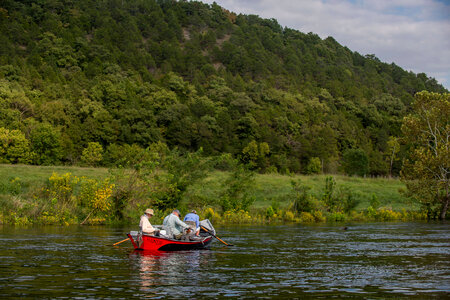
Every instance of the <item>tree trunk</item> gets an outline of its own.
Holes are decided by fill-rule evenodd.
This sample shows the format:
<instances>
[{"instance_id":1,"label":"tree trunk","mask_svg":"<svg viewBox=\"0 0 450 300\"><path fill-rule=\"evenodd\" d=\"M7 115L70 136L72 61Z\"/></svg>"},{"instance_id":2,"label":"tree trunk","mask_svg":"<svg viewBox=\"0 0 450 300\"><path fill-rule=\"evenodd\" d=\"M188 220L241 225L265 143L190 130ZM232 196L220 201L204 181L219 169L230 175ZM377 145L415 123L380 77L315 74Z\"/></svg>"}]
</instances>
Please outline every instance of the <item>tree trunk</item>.
<instances>
[{"instance_id":1,"label":"tree trunk","mask_svg":"<svg viewBox=\"0 0 450 300\"><path fill-rule=\"evenodd\" d=\"M93 209L87 216L80 224L80 225L84 225L84 224L89 218L94 211Z\"/></svg>"},{"instance_id":2,"label":"tree trunk","mask_svg":"<svg viewBox=\"0 0 450 300\"><path fill-rule=\"evenodd\" d=\"M443 199L443 203L439 219L441 220L445 220L446 214L447 208L448 210L449 201L449 197L448 192L444 200Z\"/></svg>"}]
</instances>

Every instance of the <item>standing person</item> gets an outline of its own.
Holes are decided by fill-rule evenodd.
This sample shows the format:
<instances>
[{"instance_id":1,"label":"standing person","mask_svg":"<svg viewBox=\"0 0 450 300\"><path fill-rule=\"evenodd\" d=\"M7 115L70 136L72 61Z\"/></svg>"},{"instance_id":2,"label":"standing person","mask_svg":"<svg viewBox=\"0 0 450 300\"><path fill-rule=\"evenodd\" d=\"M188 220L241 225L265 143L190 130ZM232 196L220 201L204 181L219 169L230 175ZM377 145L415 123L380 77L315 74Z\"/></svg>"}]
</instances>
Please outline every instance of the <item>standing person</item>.
<instances>
[{"instance_id":1,"label":"standing person","mask_svg":"<svg viewBox=\"0 0 450 300\"><path fill-rule=\"evenodd\" d=\"M150 235L154 235L158 233L159 231L152 226L149 220L154 214L154 213L153 209L146 209L144 213L145 214L141 216L140 221L139 227L141 232Z\"/></svg>"},{"instance_id":2,"label":"standing person","mask_svg":"<svg viewBox=\"0 0 450 300\"><path fill-rule=\"evenodd\" d=\"M200 228L199 221L199 217L197 214L196 210L193 210L185 216L183 221L188 225L189 225L197 237L198 235L199 237Z\"/></svg>"},{"instance_id":3,"label":"standing person","mask_svg":"<svg viewBox=\"0 0 450 300\"><path fill-rule=\"evenodd\" d=\"M180 217L180 212L176 208L173 212L164 219L163 224L164 228L169 236L173 235L173 238L180 240L183 235L183 229L187 229L190 228L187 224L180 220L179 215Z\"/></svg>"}]
</instances>

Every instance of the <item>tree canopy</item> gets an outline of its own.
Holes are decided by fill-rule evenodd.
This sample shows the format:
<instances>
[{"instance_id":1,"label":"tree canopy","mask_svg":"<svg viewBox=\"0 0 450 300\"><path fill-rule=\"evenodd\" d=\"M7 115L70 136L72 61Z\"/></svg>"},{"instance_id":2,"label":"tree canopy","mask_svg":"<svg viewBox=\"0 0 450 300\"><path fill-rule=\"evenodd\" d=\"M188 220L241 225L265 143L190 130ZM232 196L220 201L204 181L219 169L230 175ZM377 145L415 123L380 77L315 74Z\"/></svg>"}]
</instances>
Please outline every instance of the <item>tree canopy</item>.
<instances>
[{"instance_id":1,"label":"tree canopy","mask_svg":"<svg viewBox=\"0 0 450 300\"><path fill-rule=\"evenodd\" d=\"M439 219L445 219L450 199L449 193L450 183L450 144L449 140L450 134L450 93L442 94L423 92L416 94L416 99L413 105L413 112L404 119L402 129L405 135L405 139L411 148L410 154L402 169L402 177L406 182L409 193L427 206L430 212L439 211Z\"/></svg>"},{"instance_id":2,"label":"tree canopy","mask_svg":"<svg viewBox=\"0 0 450 300\"><path fill-rule=\"evenodd\" d=\"M398 174L399 167L385 156L390 150L389 139L400 136L402 119L411 109L414 94L420 91L447 92L443 86L425 74L408 72L395 65L382 62L374 55L362 55L339 44L331 37L324 39L313 33L305 33L280 26L275 19L265 19L252 15L237 15L215 4L186 1L158 0L101 1L39 0L16 1L3 0L0 10L0 134L11 139L1 141L0 160L13 163L56 164L77 164L81 162L108 165L124 159L155 143L160 142L184 152L194 152L203 148L203 155L212 156L227 153L252 163L261 172L269 170L305 172L312 158L318 159L324 172L337 171L344 152L356 149L369 160L364 174L377 175ZM405 152L401 149L396 153L398 165Z\"/></svg>"}]
</instances>

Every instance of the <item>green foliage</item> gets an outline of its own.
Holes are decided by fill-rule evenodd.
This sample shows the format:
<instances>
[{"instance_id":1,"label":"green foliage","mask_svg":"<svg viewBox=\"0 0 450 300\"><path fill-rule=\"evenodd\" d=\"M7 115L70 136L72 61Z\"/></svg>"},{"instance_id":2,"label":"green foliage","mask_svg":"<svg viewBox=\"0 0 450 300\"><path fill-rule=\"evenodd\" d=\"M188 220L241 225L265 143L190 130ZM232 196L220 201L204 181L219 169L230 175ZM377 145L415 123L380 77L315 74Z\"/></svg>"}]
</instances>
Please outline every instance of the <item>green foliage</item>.
<instances>
[{"instance_id":1,"label":"green foliage","mask_svg":"<svg viewBox=\"0 0 450 300\"><path fill-rule=\"evenodd\" d=\"M17 224L78 224L84 220L90 224L118 223L127 224L135 224L146 207L154 207L153 191L156 187L155 173L162 171L155 162L168 153L164 151L165 146L160 144L149 147L159 155L155 156L152 163L142 162L135 164L135 168L115 168L110 170L98 168L58 167L14 165L0 165L0 223ZM337 212L347 220L361 221L370 220L412 220L425 219L428 211L418 211L414 205L398 195L397 189L404 185L397 179L361 178L339 176L334 177L336 184L333 190L333 196L342 200L338 211L329 211L328 207L318 198L326 176L312 176L269 174L256 174L251 188L248 193L254 201L247 210L231 210L224 212L220 208L220 196L225 193L227 186L223 183L230 175L229 171L208 173L207 178L190 186L178 207L195 207L202 218L209 218L216 224L256 224L286 222L322 222L334 220ZM296 197L291 184L292 179L301 187L309 186L307 193L312 201L314 209L304 213L294 210L292 202ZM346 213L344 200L350 189L352 198L363 201ZM160 222L167 211L157 209L155 222ZM378 208L373 199L389 204L389 208ZM111 196L105 198L112 191Z\"/></svg>"},{"instance_id":2,"label":"green foliage","mask_svg":"<svg viewBox=\"0 0 450 300\"><path fill-rule=\"evenodd\" d=\"M97 166L102 159L103 157L103 149L101 145L97 142L89 142L87 147L83 150L82 154L81 159L86 165L93 166Z\"/></svg>"},{"instance_id":3,"label":"green foliage","mask_svg":"<svg viewBox=\"0 0 450 300\"><path fill-rule=\"evenodd\" d=\"M297 213L306 212L311 212L317 207L315 207L313 198L308 191L312 188L303 184L302 184L301 180L297 180L297 181L292 180L291 185L295 193L294 198L292 205L292 208L294 212L299 212Z\"/></svg>"},{"instance_id":4,"label":"green foliage","mask_svg":"<svg viewBox=\"0 0 450 300\"><path fill-rule=\"evenodd\" d=\"M307 165L319 157L324 172L335 173L345 150L363 148L369 159L370 169L362 174L385 175L387 161L395 175L398 171L405 152L399 151L392 162L392 150L387 138L401 136L400 125L417 91L447 92L431 77L406 71L394 64L383 63L373 55L363 56L344 47L330 37L323 40L318 35L281 27L275 20L265 20L256 16L236 15L214 5L185 1L125 0L118 5L113 1L101 1L91 6L82 1L30 1L2 2L3 21L0 30L2 45L0 60L0 127L11 131L18 130L27 138L17 147L23 150L1 160L15 163L56 164L73 164L82 161L84 147L96 142L104 147L103 162L109 166L131 166L147 147L160 141L172 149L178 148L180 153L195 152L202 148L205 156L233 155L260 172L314 172L318 169Z\"/></svg>"},{"instance_id":5,"label":"green foliage","mask_svg":"<svg viewBox=\"0 0 450 300\"><path fill-rule=\"evenodd\" d=\"M322 164L319 157L311 157L309 161L307 166L306 167L306 174L318 174L321 172L322 168Z\"/></svg>"},{"instance_id":6,"label":"green foliage","mask_svg":"<svg viewBox=\"0 0 450 300\"><path fill-rule=\"evenodd\" d=\"M325 181L325 187L322 199L329 212L336 213L349 213L355 209L359 202L359 201L348 187L337 187L334 177L328 176Z\"/></svg>"},{"instance_id":7,"label":"green foliage","mask_svg":"<svg viewBox=\"0 0 450 300\"><path fill-rule=\"evenodd\" d=\"M156 174L154 178L156 190L153 194L154 199L154 205L161 209L176 208L179 204L188 187L202 180L206 177L209 166L209 160L203 157L201 148L198 152L182 155L176 150L171 151L162 161L161 166L164 170Z\"/></svg>"},{"instance_id":8,"label":"green foliage","mask_svg":"<svg viewBox=\"0 0 450 300\"><path fill-rule=\"evenodd\" d=\"M398 155L400 151L400 147L399 138L394 137L390 136L388 141L387 143L386 158L389 164L389 176L392 176L393 166L395 162L399 160Z\"/></svg>"},{"instance_id":9,"label":"green foliage","mask_svg":"<svg viewBox=\"0 0 450 300\"><path fill-rule=\"evenodd\" d=\"M255 173L248 169L242 165L238 165L233 172L229 174L228 178L223 181L222 186L224 191L219 198L219 204L223 211L237 211L242 210L247 211L252 203L256 200L251 194L251 190L253 186L254 182Z\"/></svg>"},{"instance_id":10,"label":"green foliage","mask_svg":"<svg viewBox=\"0 0 450 300\"><path fill-rule=\"evenodd\" d=\"M413 107L414 111L404 119L402 126L402 130L405 136L405 141L411 149L409 153L408 159L403 166L401 173L402 179L406 184L409 195L421 203L429 210L434 206L440 211L439 216L440 219L445 219L447 210L450 203L450 179L449 175L450 163L450 144L449 140L450 132L450 93L441 94L424 92L417 93Z\"/></svg>"},{"instance_id":11,"label":"green foliage","mask_svg":"<svg viewBox=\"0 0 450 300\"><path fill-rule=\"evenodd\" d=\"M55 204L58 203L62 205L71 204L73 201L73 194L75 187L79 181L78 177L74 176L70 173L66 173L62 175L57 174L59 173L54 172L48 179L46 186L42 190L45 197L52 200Z\"/></svg>"},{"instance_id":12,"label":"green foliage","mask_svg":"<svg viewBox=\"0 0 450 300\"><path fill-rule=\"evenodd\" d=\"M61 137L59 131L49 124L44 123L36 124L36 127L32 129L30 136L31 146L34 153L36 153L36 163L45 165L58 164L63 155L61 143Z\"/></svg>"},{"instance_id":13,"label":"green foliage","mask_svg":"<svg viewBox=\"0 0 450 300\"><path fill-rule=\"evenodd\" d=\"M29 142L25 137L23 133L18 130L10 130L0 127L0 162L5 163L30 163L32 159L32 155Z\"/></svg>"},{"instance_id":14,"label":"green foliage","mask_svg":"<svg viewBox=\"0 0 450 300\"><path fill-rule=\"evenodd\" d=\"M0 194L10 194L16 196L20 194L22 190L22 185L21 181L19 177L10 177L6 183L0 182Z\"/></svg>"},{"instance_id":15,"label":"green foliage","mask_svg":"<svg viewBox=\"0 0 450 300\"><path fill-rule=\"evenodd\" d=\"M349 149L343 152L343 161L342 163L345 173L351 176L353 175L364 176L368 173L368 163L369 163L367 155L362 149Z\"/></svg>"},{"instance_id":16,"label":"green foliage","mask_svg":"<svg viewBox=\"0 0 450 300\"><path fill-rule=\"evenodd\" d=\"M380 202L375 194L372 194L370 201L370 207L371 207L376 210L377 209L379 208L380 204Z\"/></svg>"},{"instance_id":17,"label":"green foliage","mask_svg":"<svg viewBox=\"0 0 450 300\"><path fill-rule=\"evenodd\" d=\"M150 153L138 145L136 144L129 145L127 144L124 145L110 144L107 149L103 156L103 160L106 165L112 167L131 167L138 163L138 162L142 160L146 160L150 159Z\"/></svg>"},{"instance_id":18,"label":"green foliage","mask_svg":"<svg viewBox=\"0 0 450 300\"><path fill-rule=\"evenodd\" d=\"M242 150L242 159L241 159L244 163L248 164L250 169L254 169L259 170L263 172L268 166L268 157L270 153L269 145L264 142L259 144L253 140Z\"/></svg>"},{"instance_id":19,"label":"green foliage","mask_svg":"<svg viewBox=\"0 0 450 300\"><path fill-rule=\"evenodd\" d=\"M336 184L336 183L335 179L331 176L327 176L325 179L325 188L324 193L322 197L322 200L329 209L332 210L336 208L338 204L337 199L334 195Z\"/></svg>"}]
</instances>

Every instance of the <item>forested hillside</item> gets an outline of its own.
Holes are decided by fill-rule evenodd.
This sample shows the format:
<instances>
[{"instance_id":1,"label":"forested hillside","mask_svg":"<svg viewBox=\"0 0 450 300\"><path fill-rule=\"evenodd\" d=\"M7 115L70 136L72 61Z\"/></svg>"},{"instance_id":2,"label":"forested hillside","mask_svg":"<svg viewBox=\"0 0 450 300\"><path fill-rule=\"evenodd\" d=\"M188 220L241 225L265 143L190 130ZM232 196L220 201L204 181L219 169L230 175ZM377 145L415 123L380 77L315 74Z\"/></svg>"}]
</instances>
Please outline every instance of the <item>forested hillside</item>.
<instances>
[{"instance_id":1,"label":"forested hillside","mask_svg":"<svg viewBox=\"0 0 450 300\"><path fill-rule=\"evenodd\" d=\"M0 11L0 161L10 163L55 164L83 164L112 165L124 157L135 158L141 150L157 142L186 151L195 151L202 148L204 155L213 156L229 153L261 171L298 172L337 172L342 165L348 173L385 175L399 171L402 153L396 138L400 135L401 120L408 111L415 93L422 90L441 92L447 91L435 79L405 71L396 65L382 62L373 55L362 55L342 46L331 37L323 39L312 33L304 33L280 26L276 20L236 14L218 6L186 1L156 0L28 0L20 1L2 0Z\"/></svg>"}]
</instances>

